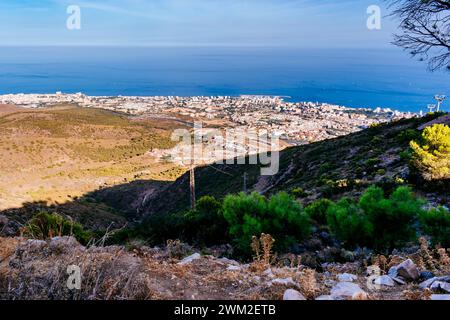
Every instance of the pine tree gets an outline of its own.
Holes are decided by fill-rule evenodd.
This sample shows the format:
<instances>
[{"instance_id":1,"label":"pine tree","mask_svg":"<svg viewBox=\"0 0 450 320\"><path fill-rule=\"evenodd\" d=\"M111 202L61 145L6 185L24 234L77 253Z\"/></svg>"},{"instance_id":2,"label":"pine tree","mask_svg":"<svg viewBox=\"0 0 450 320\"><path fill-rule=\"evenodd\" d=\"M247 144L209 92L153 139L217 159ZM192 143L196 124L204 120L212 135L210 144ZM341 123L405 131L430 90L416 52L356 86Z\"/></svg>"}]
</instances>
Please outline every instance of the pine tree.
<instances>
[{"instance_id":1,"label":"pine tree","mask_svg":"<svg viewBox=\"0 0 450 320\"><path fill-rule=\"evenodd\" d=\"M421 173L426 180L437 180L450 179L450 127L443 124L437 124L426 128L422 134L422 144L412 140L410 144L413 152L413 164Z\"/></svg>"}]
</instances>

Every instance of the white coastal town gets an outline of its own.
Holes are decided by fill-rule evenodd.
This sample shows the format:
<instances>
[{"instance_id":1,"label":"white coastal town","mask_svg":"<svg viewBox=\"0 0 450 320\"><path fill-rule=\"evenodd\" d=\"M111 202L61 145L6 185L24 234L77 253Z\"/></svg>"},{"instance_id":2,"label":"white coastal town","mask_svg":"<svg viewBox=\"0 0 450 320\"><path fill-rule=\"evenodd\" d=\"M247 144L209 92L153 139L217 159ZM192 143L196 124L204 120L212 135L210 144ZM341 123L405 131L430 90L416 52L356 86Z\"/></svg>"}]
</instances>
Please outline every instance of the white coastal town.
<instances>
[{"instance_id":1,"label":"white coastal town","mask_svg":"<svg viewBox=\"0 0 450 320\"><path fill-rule=\"evenodd\" d=\"M191 125L195 121L202 121L204 127L221 128L240 128L245 130L262 129L279 133L284 141L291 145L297 145L331 138L355 132L375 124L417 116L414 112L401 112L389 109L352 108L324 103L312 102L287 102L281 97L246 95L235 97L226 96L208 97L199 96L193 97L163 96L153 96L149 97L139 96L89 96L81 93L71 94L65 94L58 92L54 94L14 94L0 95L0 104L9 104L26 108L44 108L66 104L70 104L86 108L99 108L124 113L131 116L143 118L155 118L164 117L177 119Z\"/></svg>"}]
</instances>

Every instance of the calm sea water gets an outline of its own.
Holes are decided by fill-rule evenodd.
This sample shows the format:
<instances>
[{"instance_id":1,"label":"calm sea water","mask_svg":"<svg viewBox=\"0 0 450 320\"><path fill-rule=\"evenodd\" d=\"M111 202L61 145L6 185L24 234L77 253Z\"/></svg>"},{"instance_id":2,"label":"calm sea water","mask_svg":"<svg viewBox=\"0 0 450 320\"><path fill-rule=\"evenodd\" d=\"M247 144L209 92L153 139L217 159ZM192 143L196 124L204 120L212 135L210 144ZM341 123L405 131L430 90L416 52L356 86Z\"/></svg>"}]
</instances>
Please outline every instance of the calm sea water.
<instances>
[{"instance_id":1,"label":"calm sea water","mask_svg":"<svg viewBox=\"0 0 450 320\"><path fill-rule=\"evenodd\" d=\"M243 94L290 96L292 101L319 101L355 107L388 107L406 111L426 110L426 105L434 102L433 97L437 93L450 95L450 78L448 73L428 73L424 64L411 59L404 53L396 49L388 50L340 50L324 49L310 50L271 48L115 48L108 47L48 48L0 48L0 94L13 93L53 93L57 91L68 93L82 92L91 95L228 95L235 96ZM450 100L443 107L449 110Z\"/></svg>"}]
</instances>

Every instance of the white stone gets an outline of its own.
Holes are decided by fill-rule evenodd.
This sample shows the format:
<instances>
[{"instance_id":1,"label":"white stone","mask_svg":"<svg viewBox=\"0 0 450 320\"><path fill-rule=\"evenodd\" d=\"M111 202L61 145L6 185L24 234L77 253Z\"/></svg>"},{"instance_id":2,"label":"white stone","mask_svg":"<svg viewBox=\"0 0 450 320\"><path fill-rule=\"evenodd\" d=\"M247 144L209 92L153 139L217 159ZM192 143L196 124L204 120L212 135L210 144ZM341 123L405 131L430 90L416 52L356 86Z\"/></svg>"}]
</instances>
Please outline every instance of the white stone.
<instances>
[{"instance_id":1,"label":"white stone","mask_svg":"<svg viewBox=\"0 0 450 320\"><path fill-rule=\"evenodd\" d=\"M292 289L289 289L285 291L283 296L283 300L307 300L301 293L296 290Z\"/></svg>"},{"instance_id":2,"label":"white stone","mask_svg":"<svg viewBox=\"0 0 450 320\"><path fill-rule=\"evenodd\" d=\"M391 286L389 287L395 286L395 284L394 280L390 277L386 275L384 275L375 279L374 282L375 285L386 286Z\"/></svg>"},{"instance_id":3,"label":"white stone","mask_svg":"<svg viewBox=\"0 0 450 320\"><path fill-rule=\"evenodd\" d=\"M275 276L272 271L271 268L269 268L265 270L264 273L264 274L270 278L275 278Z\"/></svg>"},{"instance_id":4,"label":"white stone","mask_svg":"<svg viewBox=\"0 0 450 320\"><path fill-rule=\"evenodd\" d=\"M239 266L239 263L237 261L223 257L224 258L217 259L221 262L228 265Z\"/></svg>"},{"instance_id":5,"label":"white stone","mask_svg":"<svg viewBox=\"0 0 450 320\"><path fill-rule=\"evenodd\" d=\"M227 267L227 271L240 271L241 269L241 267L233 265L231 265Z\"/></svg>"},{"instance_id":6,"label":"white stone","mask_svg":"<svg viewBox=\"0 0 450 320\"><path fill-rule=\"evenodd\" d=\"M423 282L419 284L419 287L423 289L427 288L431 288L434 282L438 281L441 282L450 282L450 276L444 276L442 277L434 277Z\"/></svg>"},{"instance_id":7,"label":"white stone","mask_svg":"<svg viewBox=\"0 0 450 320\"><path fill-rule=\"evenodd\" d=\"M191 255L187 257L186 257L177 264L181 265L185 265L191 263L192 261L197 260L201 258L201 255L199 253L195 253Z\"/></svg>"},{"instance_id":8,"label":"white stone","mask_svg":"<svg viewBox=\"0 0 450 320\"><path fill-rule=\"evenodd\" d=\"M347 273L342 273L344 274L339 274L337 277L340 283L341 282L351 282L356 281L358 277L355 275Z\"/></svg>"},{"instance_id":9,"label":"white stone","mask_svg":"<svg viewBox=\"0 0 450 320\"><path fill-rule=\"evenodd\" d=\"M340 282L331 289L331 296L334 298L332 299L346 297L351 297L356 293L365 293L360 287L359 285L349 282Z\"/></svg>"},{"instance_id":10,"label":"white stone","mask_svg":"<svg viewBox=\"0 0 450 320\"><path fill-rule=\"evenodd\" d=\"M450 292L450 283L445 282L441 281L434 281L430 287L433 291L436 291L443 290L447 292Z\"/></svg>"},{"instance_id":11,"label":"white stone","mask_svg":"<svg viewBox=\"0 0 450 320\"><path fill-rule=\"evenodd\" d=\"M291 285L296 285L292 278L293 277L288 277L290 278L285 278L283 279L279 278L271 280L271 284L284 285L286 286Z\"/></svg>"}]
</instances>

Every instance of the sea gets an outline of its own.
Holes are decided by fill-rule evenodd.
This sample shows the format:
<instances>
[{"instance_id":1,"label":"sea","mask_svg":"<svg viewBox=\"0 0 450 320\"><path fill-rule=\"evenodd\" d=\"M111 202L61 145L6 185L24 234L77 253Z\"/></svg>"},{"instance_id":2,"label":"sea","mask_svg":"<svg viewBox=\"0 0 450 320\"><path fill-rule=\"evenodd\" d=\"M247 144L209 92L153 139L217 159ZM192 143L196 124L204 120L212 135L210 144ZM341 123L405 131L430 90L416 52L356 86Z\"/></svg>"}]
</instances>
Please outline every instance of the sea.
<instances>
[{"instance_id":1,"label":"sea","mask_svg":"<svg viewBox=\"0 0 450 320\"><path fill-rule=\"evenodd\" d=\"M397 48L379 49L316 49L249 47L87 47L0 47L0 94L19 93L74 93L81 92L88 95L113 96L217 96L262 95L280 96L289 101L305 101L335 104L351 107L386 108L412 112L427 111L427 105L435 103L434 95L450 95L450 75L449 71L429 72L425 63L410 58L408 54ZM450 99L443 104L444 110L450 111Z\"/></svg>"}]
</instances>

